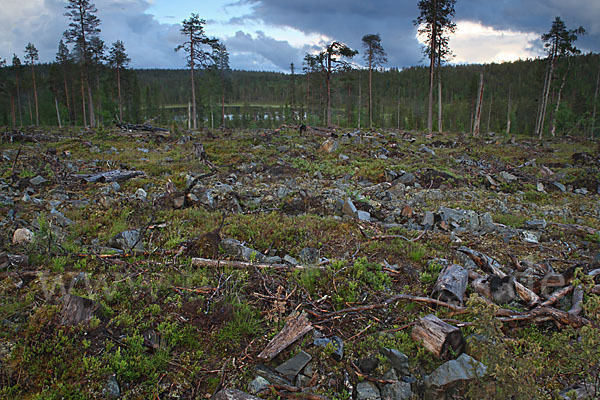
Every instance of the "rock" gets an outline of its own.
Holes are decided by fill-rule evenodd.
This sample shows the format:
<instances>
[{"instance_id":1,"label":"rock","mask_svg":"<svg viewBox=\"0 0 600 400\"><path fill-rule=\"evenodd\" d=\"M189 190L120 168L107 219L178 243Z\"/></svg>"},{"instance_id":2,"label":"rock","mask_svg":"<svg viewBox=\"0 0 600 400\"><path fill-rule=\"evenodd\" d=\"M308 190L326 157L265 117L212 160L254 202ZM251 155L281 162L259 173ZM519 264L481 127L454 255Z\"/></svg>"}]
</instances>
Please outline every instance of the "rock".
<instances>
[{"instance_id":1,"label":"rock","mask_svg":"<svg viewBox=\"0 0 600 400\"><path fill-rule=\"evenodd\" d=\"M540 192L545 192L544 186L543 183L539 182L538 182L536 186L537 191Z\"/></svg>"},{"instance_id":2,"label":"rock","mask_svg":"<svg viewBox=\"0 0 600 400\"><path fill-rule=\"evenodd\" d=\"M140 237L140 234L138 230L128 230L120 233L113 237L109 243L110 245L120 249L126 252L133 250L138 251L144 251L143 243Z\"/></svg>"},{"instance_id":3,"label":"rock","mask_svg":"<svg viewBox=\"0 0 600 400\"><path fill-rule=\"evenodd\" d=\"M499 173L500 179L501 177L504 181L509 183L517 180L518 178L514 175L506 171L502 171Z\"/></svg>"},{"instance_id":4,"label":"rock","mask_svg":"<svg viewBox=\"0 0 600 400\"><path fill-rule=\"evenodd\" d=\"M24 255L9 254L5 253L0 253L0 269L2 270L10 268L24 268L28 266L28 256Z\"/></svg>"},{"instance_id":5,"label":"rock","mask_svg":"<svg viewBox=\"0 0 600 400\"><path fill-rule=\"evenodd\" d=\"M236 239L226 238L221 241L220 244L221 248L225 251L225 253L239 260L254 262L277 263L281 261L281 257L269 257L253 249L246 246L237 240Z\"/></svg>"},{"instance_id":6,"label":"rock","mask_svg":"<svg viewBox=\"0 0 600 400\"><path fill-rule=\"evenodd\" d=\"M537 230L546 228L547 224L546 220L544 219L535 219L531 220L527 220L525 223L528 229L537 229Z\"/></svg>"},{"instance_id":7,"label":"rock","mask_svg":"<svg viewBox=\"0 0 600 400\"><path fill-rule=\"evenodd\" d=\"M18 245L25 245L30 243L33 242L34 235L33 232L26 228L18 228L13 234L12 243Z\"/></svg>"},{"instance_id":8,"label":"rock","mask_svg":"<svg viewBox=\"0 0 600 400\"><path fill-rule=\"evenodd\" d=\"M479 220L481 231L481 232L486 233L490 233L494 232L498 230L498 226L495 224L491 215L489 212L487 212L479 216Z\"/></svg>"},{"instance_id":9,"label":"rock","mask_svg":"<svg viewBox=\"0 0 600 400\"><path fill-rule=\"evenodd\" d=\"M554 189L561 191L563 193L567 192L566 191L566 188L562 183L558 182L552 182L551 185Z\"/></svg>"},{"instance_id":10,"label":"rock","mask_svg":"<svg viewBox=\"0 0 600 400\"><path fill-rule=\"evenodd\" d=\"M300 372L308 363L312 359L311 355L301 350L297 355L286 361L275 368L276 371L284 376L292 382Z\"/></svg>"},{"instance_id":11,"label":"rock","mask_svg":"<svg viewBox=\"0 0 600 400\"><path fill-rule=\"evenodd\" d=\"M147 196L147 192L142 188L138 188L135 193L134 196L136 199L141 200L146 200Z\"/></svg>"},{"instance_id":12,"label":"rock","mask_svg":"<svg viewBox=\"0 0 600 400\"><path fill-rule=\"evenodd\" d=\"M414 183L416 180L416 176L413 174L409 172L402 174L397 180L399 180L397 181L406 185L410 185Z\"/></svg>"},{"instance_id":13,"label":"rock","mask_svg":"<svg viewBox=\"0 0 600 400\"><path fill-rule=\"evenodd\" d=\"M185 201L185 197L183 196L178 196L180 197L175 197L173 200L173 204L175 208L182 208L184 205Z\"/></svg>"},{"instance_id":14,"label":"rock","mask_svg":"<svg viewBox=\"0 0 600 400\"><path fill-rule=\"evenodd\" d=\"M239 390L235 389L227 389L220 391L210 398L213 400L261 400L260 398L243 392Z\"/></svg>"},{"instance_id":15,"label":"rock","mask_svg":"<svg viewBox=\"0 0 600 400\"><path fill-rule=\"evenodd\" d=\"M578 188L574 190L574 192L575 194L586 195L588 194L588 190L585 188Z\"/></svg>"},{"instance_id":16,"label":"rock","mask_svg":"<svg viewBox=\"0 0 600 400\"><path fill-rule=\"evenodd\" d=\"M427 153L433 156L435 156L435 152L431 149L424 145L420 145L422 146L419 148L420 153L421 152Z\"/></svg>"},{"instance_id":17,"label":"rock","mask_svg":"<svg viewBox=\"0 0 600 400\"><path fill-rule=\"evenodd\" d=\"M349 156L345 155L340 153L338 158L343 161L345 161L349 160Z\"/></svg>"},{"instance_id":18,"label":"rock","mask_svg":"<svg viewBox=\"0 0 600 400\"><path fill-rule=\"evenodd\" d=\"M527 231L522 231L521 234L524 241L528 243L539 243L539 237L537 232Z\"/></svg>"},{"instance_id":19,"label":"rock","mask_svg":"<svg viewBox=\"0 0 600 400\"><path fill-rule=\"evenodd\" d=\"M480 230L480 224L478 214L472 210L452 209L444 207L440 207L438 211L442 220L449 223L451 228L457 228L461 227L471 232L476 232Z\"/></svg>"},{"instance_id":20,"label":"rock","mask_svg":"<svg viewBox=\"0 0 600 400\"><path fill-rule=\"evenodd\" d=\"M299 265L299 262L294 258L289 255L285 255L283 259L283 261L291 265Z\"/></svg>"},{"instance_id":21,"label":"rock","mask_svg":"<svg viewBox=\"0 0 600 400\"><path fill-rule=\"evenodd\" d=\"M333 139L329 139L322 143L322 144L320 148L320 151L331 153L337 150L339 146L338 142Z\"/></svg>"},{"instance_id":22,"label":"rock","mask_svg":"<svg viewBox=\"0 0 600 400\"><path fill-rule=\"evenodd\" d=\"M486 373L487 367L463 352L457 359L449 361L440 366L423 380L427 391L426 398L437 398L442 394L448 395L454 390L459 389L465 383L478 377L483 377Z\"/></svg>"},{"instance_id":23,"label":"rock","mask_svg":"<svg viewBox=\"0 0 600 400\"><path fill-rule=\"evenodd\" d=\"M571 400L580 400L597 399L600 394L600 389L593 383L592 382L585 384L579 384L573 385L564 390L559 394L560 398Z\"/></svg>"},{"instance_id":24,"label":"rock","mask_svg":"<svg viewBox=\"0 0 600 400\"><path fill-rule=\"evenodd\" d=\"M377 358L373 357L367 357L358 361L358 366L362 372L366 374L370 374L372 372L379 366L379 362Z\"/></svg>"},{"instance_id":25,"label":"rock","mask_svg":"<svg viewBox=\"0 0 600 400\"><path fill-rule=\"evenodd\" d=\"M102 390L102 394L105 399L110 400L117 400L120 396L120 389L115 374L111 374L108 378L106 384Z\"/></svg>"},{"instance_id":26,"label":"rock","mask_svg":"<svg viewBox=\"0 0 600 400\"><path fill-rule=\"evenodd\" d=\"M257 366L255 371L257 375L265 379L272 384L283 385L287 385L291 386L292 382L285 378L275 371L268 367L261 364Z\"/></svg>"},{"instance_id":27,"label":"rock","mask_svg":"<svg viewBox=\"0 0 600 400\"><path fill-rule=\"evenodd\" d=\"M381 395L379 390L375 384L371 382L367 381L362 381L357 384L356 389L356 400L372 400L381 399Z\"/></svg>"},{"instance_id":28,"label":"rock","mask_svg":"<svg viewBox=\"0 0 600 400\"><path fill-rule=\"evenodd\" d=\"M424 217L422 223L425 229L432 229L434 225L435 221L435 217L434 213L430 211L426 211L424 215Z\"/></svg>"},{"instance_id":29,"label":"rock","mask_svg":"<svg viewBox=\"0 0 600 400\"><path fill-rule=\"evenodd\" d=\"M555 174L554 173L554 172L547 167L543 165L541 165L540 168L540 172L542 176L547 178Z\"/></svg>"},{"instance_id":30,"label":"rock","mask_svg":"<svg viewBox=\"0 0 600 400\"><path fill-rule=\"evenodd\" d=\"M271 384L269 381L264 378L258 375L255 379L248 384L248 391L252 394L257 394L263 391L268 389Z\"/></svg>"},{"instance_id":31,"label":"rock","mask_svg":"<svg viewBox=\"0 0 600 400\"><path fill-rule=\"evenodd\" d=\"M59 321L59 325L64 326L72 326L84 323L88 323L89 321L100 307L100 304L92 300L74 295L68 294L63 297L63 305Z\"/></svg>"},{"instance_id":32,"label":"rock","mask_svg":"<svg viewBox=\"0 0 600 400\"><path fill-rule=\"evenodd\" d=\"M394 382L396 383L388 384L384 385L381 394L383 399L398 400L408 400L412 399L413 394L411 388L411 384L406 382Z\"/></svg>"},{"instance_id":33,"label":"rock","mask_svg":"<svg viewBox=\"0 0 600 400\"><path fill-rule=\"evenodd\" d=\"M370 213L365 211L358 210L357 213L357 217L360 221L364 221L369 222L371 219Z\"/></svg>"},{"instance_id":34,"label":"rock","mask_svg":"<svg viewBox=\"0 0 600 400\"><path fill-rule=\"evenodd\" d=\"M342 207L342 213L351 217L354 218L357 216L358 212L351 199L347 198L344 203Z\"/></svg>"},{"instance_id":35,"label":"rock","mask_svg":"<svg viewBox=\"0 0 600 400\"><path fill-rule=\"evenodd\" d=\"M404 217L409 219L413 217L413 213L414 213L413 209L410 205L406 205L402 208L401 215Z\"/></svg>"},{"instance_id":36,"label":"rock","mask_svg":"<svg viewBox=\"0 0 600 400\"><path fill-rule=\"evenodd\" d=\"M29 181L32 185L36 186L44 183L48 181L40 175L37 175L37 176L33 178Z\"/></svg>"},{"instance_id":37,"label":"rock","mask_svg":"<svg viewBox=\"0 0 600 400\"><path fill-rule=\"evenodd\" d=\"M313 344L319 347L325 347L331 343L334 347L334 353L332 354L332 358L337 361L341 361L343 357L343 341L339 336L334 336L330 338L322 337L320 333L315 330L314 335Z\"/></svg>"},{"instance_id":38,"label":"rock","mask_svg":"<svg viewBox=\"0 0 600 400\"><path fill-rule=\"evenodd\" d=\"M284 186L280 186L277 190L277 192L276 194L278 199L283 199L289 195L290 194L290 190L288 187Z\"/></svg>"},{"instance_id":39,"label":"rock","mask_svg":"<svg viewBox=\"0 0 600 400\"><path fill-rule=\"evenodd\" d=\"M502 278L496 275L489 275L487 279L494 302L498 304L504 304L509 303L516 298L516 291L514 283L514 278L508 275Z\"/></svg>"},{"instance_id":40,"label":"rock","mask_svg":"<svg viewBox=\"0 0 600 400\"><path fill-rule=\"evenodd\" d=\"M381 354L385 356L390 362L392 366L399 374L403 375L407 375L410 373L409 366L409 358L403 353L395 349L385 348L380 349Z\"/></svg>"},{"instance_id":41,"label":"rock","mask_svg":"<svg viewBox=\"0 0 600 400\"><path fill-rule=\"evenodd\" d=\"M320 253L318 249L314 248L306 247L300 251L299 256L301 263L305 265L315 265L319 263L320 257Z\"/></svg>"}]
</instances>

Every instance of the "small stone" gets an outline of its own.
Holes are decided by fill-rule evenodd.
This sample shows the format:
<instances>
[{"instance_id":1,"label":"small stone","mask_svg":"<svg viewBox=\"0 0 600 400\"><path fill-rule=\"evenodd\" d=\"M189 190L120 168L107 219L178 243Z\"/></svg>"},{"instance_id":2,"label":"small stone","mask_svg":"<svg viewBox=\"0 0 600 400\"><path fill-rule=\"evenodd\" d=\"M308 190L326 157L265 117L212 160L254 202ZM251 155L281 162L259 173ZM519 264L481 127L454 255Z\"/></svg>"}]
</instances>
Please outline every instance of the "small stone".
<instances>
[{"instance_id":1,"label":"small stone","mask_svg":"<svg viewBox=\"0 0 600 400\"><path fill-rule=\"evenodd\" d=\"M385 348L381 348L381 354L385 356L390 362L392 366L398 373L402 375L406 375L410 373L409 366L409 358L403 353L395 349Z\"/></svg>"},{"instance_id":2,"label":"small stone","mask_svg":"<svg viewBox=\"0 0 600 400\"><path fill-rule=\"evenodd\" d=\"M342 210L343 214L347 215L353 218L357 216L358 212L356 208L350 198L347 198L343 205Z\"/></svg>"},{"instance_id":3,"label":"small stone","mask_svg":"<svg viewBox=\"0 0 600 400\"><path fill-rule=\"evenodd\" d=\"M401 214L403 217L411 219L413 215L413 208L409 205L405 205L402 209Z\"/></svg>"},{"instance_id":4,"label":"small stone","mask_svg":"<svg viewBox=\"0 0 600 400\"><path fill-rule=\"evenodd\" d=\"M41 176L39 175L33 178L29 181L31 184L36 186L41 184L47 182L47 180Z\"/></svg>"},{"instance_id":5,"label":"small stone","mask_svg":"<svg viewBox=\"0 0 600 400\"><path fill-rule=\"evenodd\" d=\"M295 356L281 364L275 369L276 371L284 376L291 381L292 381L308 363L312 359L311 355L303 351L302 351Z\"/></svg>"},{"instance_id":6,"label":"small stone","mask_svg":"<svg viewBox=\"0 0 600 400\"><path fill-rule=\"evenodd\" d=\"M424 229L429 229L433 228L435 217L434 213L430 211L426 211L423 218L422 225L426 228Z\"/></svg>"},{"instance_id":7,"label":"small stone","mask_svg":"<svg viewBox=\"0 0 600 400\"><path fill-rule=\"evenodd\" d=\"M552 187L564 193L566 192L566 188L562 183L558 182L552 182Z\"/></svg>"},{"instance_id":8,"label":"small stone","mask_svg":"<svg viewBox=\"0 0 600 400\"><path fill-rule=\"evenodd\" d=\"M381 393L383 399L406 400L411 400L413 394L411 388L411 384L406 382L395 382L391 384L384 385Z\"/></svg>"},{"instance_id":9,"label":"small stone","mask_svg":"<svg viewBox=\"0 0 600 400\"><path fill-rule=\"evenodd\" d=\"M268 389L271 384L269 381L264 378L258 375L255 379L248 384L248 391L252 394L257 394L263 391Z\"/></svg>"},{"instance_id":10,"label":"small stone","mask_svg":"<svg viewBox=\"0 0 600 400\"><path fill-rule=\"evenodd\" d=\"M12 243L18 245L23 245L31 243L33 240L34 235L33 232L26 228L18 228L13 234Z\"/></svg>"},{"instance_id":11,"label":"small stone","mask_svg":"<svg viewBox=\"0 0 600 400\"><path fill-rule=\"evenodd\" d=\"M545 189L543 183L539 182L538 182L536 186L537 191L540 192L545 192Z\"/></svg>"},{"instance_id":12,"label":"small stone","mask_svg":"<svg viewBox=\"0 0 600 400\"><path fill-rule=\"evenodd\" d=\"M398 182L402 183L406 185L410 185L414 183L416 180L416 176L413 174L409 172L405 173L398 178Z\"/></svg>"},{"instance_id":13,"label":"small stone","mask_svg":"<svg viewBox=\"0 0 600 400\"><path fill-rule=\"evenodd\" d=\"M530 231L522 231L522 236L524 241L528 243L539 243L539 238L537 233Z\"/></svg>"},{"instance_id":14,"label":"small stone","mask_svg":"<svg viewBox=\"0 0 600 400\"><path fill-rule=\"evenodd\" d=\"M215 394L211 399L214 400L261 400L260 398L253 395L248 394L236 389L224 389Z\"/></svg>"},{"instance_id":15,"label":"small stone","mask_svg":"<svg viewBox=\"0 0 600 400\"><path fill-rule=\"evenodd\" d=\"M360 221L364 221L369 222L371 219L370 213L365 211L359 210L357 212L357 217Z\"/></svg>"},{"instance_id":16,"label":"small stone","mask_svg":"<svg viewBox=\"0 0 600 400\"><path fill-rule=\"evenodd\" d=\"M578 188L574 190L574 192L575 194L586 195L588 194L588 190L585 188Z\"/></svg>"},{"instance_id":17,"label":"small stone","mask_svg":"<svg viewBox=\"0 0 600 400\"><path fill-rule=\"evenodd\" d=\"M175 208L182 208L184 205L185 201L185 197L184 196L180 196L173 199L173 203Z\"/></svg>"},{"instance_id":18,"label":"small stone","mask_svg":"<svg viewBox=\"0 0 600 400\"><path fill-rule=\"evenodd\" d=\"M294 258L289 255L285 255L283 259L283 261L291 265L299 265L299 262Z\"/></svg>"},{"instance_id":19,"label":"small stone","mask_svg":"<svg viewBox=\"0 0 600 400\"><path fill-rule=\"evenodd\" d=\"M320 256L320 253L318 249L314 248L313 248L308 247L304 248L300 251L299 256L301 263L305 265L314 265L318 264Z\"/></svg>"},{"instance_id":20,"label":"small stone","mask_svg":"<svg viewBox=\"0 0 600 400\"><path fill-rule=\"evenodd\" d=\"M114 181L109 184L109 185L114 192L118 192L121 188L120 184L118 182Z\"/></svg>"},{"instance_id":21,"label":"small stone","mask_svg":"<svg viewBox=\"0 0 600 400\"><path fill-rule=\"evenodd\" d=\"M138 188L135 193L134 197L139 200L146 200L147 196L147 192L142 188Z\"/></svg>"},{"instance_id":22,"label":"small stone","mask_svg":"<svg viewBox=\"0 0 600 400\"><path fill-rule=\"evenodd\" d=\"M343 341L340 337L336 336L329 338L319 336L319 333L315 330L313 344L319 347L325 347L331 343L334 348L334 353L332 354L332 358L337 361L341 361L343 357L344 346L343 345Z\"/></svg>"},{"instance_id":23,"label":"small stone","mask_svg":"<svg viewBox=\"0 0 600 400\"><path fill-rule=\"evenodd\" d=\"M343 161L345 161L349 160L349 157L348 156L343 154L339 154L339 157L338 158Z\"/></svg>"},{"instance_id":24,"label":"small stone","mask_svg":"<svg viewBox=\"0 0 600 400\"><path fill-rule=\"evenodd\" d=\"M357 394L356 395L356 400L373 400L380 399L381 397L380 391L374 383L367 381L362 381L357 384L356 389Z\"/></svg>"},{"instance_id":25,"label":"small stone","mask_svg":"<svg viewBox=\"0 0 600 400\"><path fill-rule=\"evenodd\" d=\"M120 249L126 252L133 250L140 251L144 251L143 243L140 237L139 230L128 230L120 233L116 235L110 240L110 245Z\"/></svg>"},{"instance_id":26,"label":"small stone","mask_svg":"<svg viewBox=\"0 0 600 400\"><path fill-rule=\"evenodd\" d=\"M424 382L431 394L449 393L455 386L485 375L487 371L487 367L463 352L457 359L449 361L439 367L429 375L424 378Z\"/></svg>"},{"instance_id":27,"label":"small stone","mask_svg":"<svg viewBox=\"0 0 600 400\"><path fill-rule=\"evenodd\" d=\"M120 396L120 389L115 374L111 374L108 378L104 388L103 387L102 393L103 397L108 400L117 400Z\"/></svg>"},{"instance_id":28,"label":"small stone","mask_svg":"<svg viewBox=\"0 0 600 400\"><path fill-rule=\"evenodd\" d=\"M527 220L525 223L528 229L537 229L537 230L546 228L547 224L546 220L544 219L535 219L531 220Z\"/></svg>"},{"instance_id":29,"label":"small stone","mask_svg":"<svg viewBox=\"0 0 600 400\"><path fill-rule=\"evenodd\" d=\"M420 145L422 146L419 148L420 153L421 152L427 153L433 156L435 156L435 152L431 149L424 145Z\"/></svg>"},{"instance_id":30,"label":"small stone","mask_svg":"<svg viewBox=\"0 0 600 400\"><path fill-rule=\"evenodd\" d=\"M358 366L363 373L369 374L375 370L378 366L380 362L376 359L378 358L370 357L369 357L361 359L358 363Z\"/></svg>"},{"instance_id":31,"label":"small stone","mask_svg":"<svg viewBox=\"0 0 600 400\"><path fill-rule=\"evenodd\" d=\"M500 177L505 181L509 183L514 181L518 179L515 175L511 174L506 171L501 171L499 174Z\"/></svg>"}]
</instances>

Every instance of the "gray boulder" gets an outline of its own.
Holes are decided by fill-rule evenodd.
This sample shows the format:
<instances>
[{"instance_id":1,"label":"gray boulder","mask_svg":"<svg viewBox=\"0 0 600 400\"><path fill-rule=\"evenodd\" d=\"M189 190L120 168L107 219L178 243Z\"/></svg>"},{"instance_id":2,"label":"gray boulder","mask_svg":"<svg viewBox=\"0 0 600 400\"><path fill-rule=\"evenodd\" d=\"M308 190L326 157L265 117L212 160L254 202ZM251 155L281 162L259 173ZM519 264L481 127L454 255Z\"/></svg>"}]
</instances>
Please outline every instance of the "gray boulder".
<instances>
[{"instance_id":1,"label":"gray boulder","mask_svg":"<svg viewBox=\"0 0 600 400\"><path fill-rule=\"evenodd\" d=\"M457 359L449 361L439 367L429 375L424 378L424 382L426 390L426 398L434 399L441 398L461 389L469 381L485 375L487 371L487 367L478 361L474 359L465 353L463 353Z\"/></svg>"}]
</instances>

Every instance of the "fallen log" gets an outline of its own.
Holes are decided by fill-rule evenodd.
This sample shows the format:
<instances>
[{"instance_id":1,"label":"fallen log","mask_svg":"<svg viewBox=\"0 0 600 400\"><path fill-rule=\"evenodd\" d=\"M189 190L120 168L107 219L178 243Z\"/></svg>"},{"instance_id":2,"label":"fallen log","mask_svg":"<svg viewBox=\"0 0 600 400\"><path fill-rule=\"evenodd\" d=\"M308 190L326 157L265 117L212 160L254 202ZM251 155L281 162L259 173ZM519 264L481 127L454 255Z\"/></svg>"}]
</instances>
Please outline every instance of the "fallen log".
<instances>
[{"instance_id":1,"label":"fallen log","mask_svg":"<svg viewBox=\"0 0 600 400\"><path fill-rule=\"evenodd\" d=\"M85 183L92 183L99 182L103 183L110 182L118 182L123 181L139 176L145 175L145 173L141 171L125 170L115 170L94 174L76 174L71 176L77 179L81 180Z\"/></svg>"},{"instance_id":2,"label":"fallen log","mask_svg":"<svg viewBox=\"0 0 600 400\"><path fill-rule=\"evenodd\" d=\"M429 314L419 320L412 329L411 336L415 342L420 342L430 351L436 355L439 359L447 359L454 354L460 355L465 350L465 341L460 329L445 322L440 319L433 314Z\"/></svg>"},{"instance_id":3,"label":"fallen log","mask_svg":"<svg viewBox=\"0 0 600 400\"><path fill-rule=\"evenodd\" d=\"M432 296L430 297L455 305L462 305L468 281L468 272L461 266L454 263L443 268L439 275L437 280L433 288Z\"/></svg>"},{"instance_id":4,"label":"fallen log","mask_svg":"<svg viewBox=\"0 0 600 400\"><path fill-rule=\"evenodd\" d=\"M569 286L564 288L563 288L556 291L545 301L541 304L542 307L546 307L554 304L567 295L573 291L573 286Z\"/></svg>"},{"instance_id":5,"label":"fallen log","mask_svg":"<svg viewBox=\"0 0 600 400\"><path fill-rule=\"evenodd\" d=\"M291 315L282 329L267 345L257 357L265 361L269 361L279 354L282 351L297 340L313 329L312 325L308 319L305 313L300 313L302 314Z\"/></svg>"},{"instance_id":6,"label":"fallen log","mask_svg":"<svg viewBox=\"0 0 600 400\"><path fill-rule=\"evenodd\" d=\"M576 224L567 224L551 222L548 222L548 225L552 225L556 226L560 228L572 230L577 231L582 231L589 234L593 235L599 232L600 232L600 230L589 227Z\"/></svg>"}]
</instances>

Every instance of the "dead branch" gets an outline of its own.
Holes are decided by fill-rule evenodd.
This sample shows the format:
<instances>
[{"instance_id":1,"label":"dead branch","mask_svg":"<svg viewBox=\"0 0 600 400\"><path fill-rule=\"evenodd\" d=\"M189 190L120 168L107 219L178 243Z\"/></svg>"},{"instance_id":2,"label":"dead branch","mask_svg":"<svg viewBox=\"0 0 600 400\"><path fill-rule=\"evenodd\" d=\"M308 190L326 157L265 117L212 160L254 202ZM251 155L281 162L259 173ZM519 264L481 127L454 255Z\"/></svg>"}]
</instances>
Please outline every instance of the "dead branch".
<instances>
[{"instance_id":1,"label":"dead branch","mask_svg":"<svg viewBox=\"0 0 600 400\"><path fill-rule=\"evenodd\" d=\"M556 291L545 301L541 304L542 307L546 307L554 304L567 295L573 291L573 286L569 286L564 288L563 288Z\"/></svg>"},{"instance_id":2,"label":"dead branch","mask_svg":"<svg viewBox=\"0 0 600 400\"><path fill-rule=\"evenodd\" d=\"M582 231L589 234L594 234L600 231L596 229L589 227L576 224L565 224L552 222L548 222L548 225L552 225L556 226L560 228L566 229L574 231Z\"/></svg>"},{"instance_id":3,"label":"dead branch","mask_svg":"<svg viewBox=\"0 0 600 400\"><path fill-rule=\"evenodd\" d=\"M230 260L218 260L202 258L192 258L192 265L200 267L226 267L242 269L252 269L256 268L261 269L323 269L326 267L320 266L304 266L300 265L278 264L273 264L255 263Z\"/></svg>"}]
</instances>

